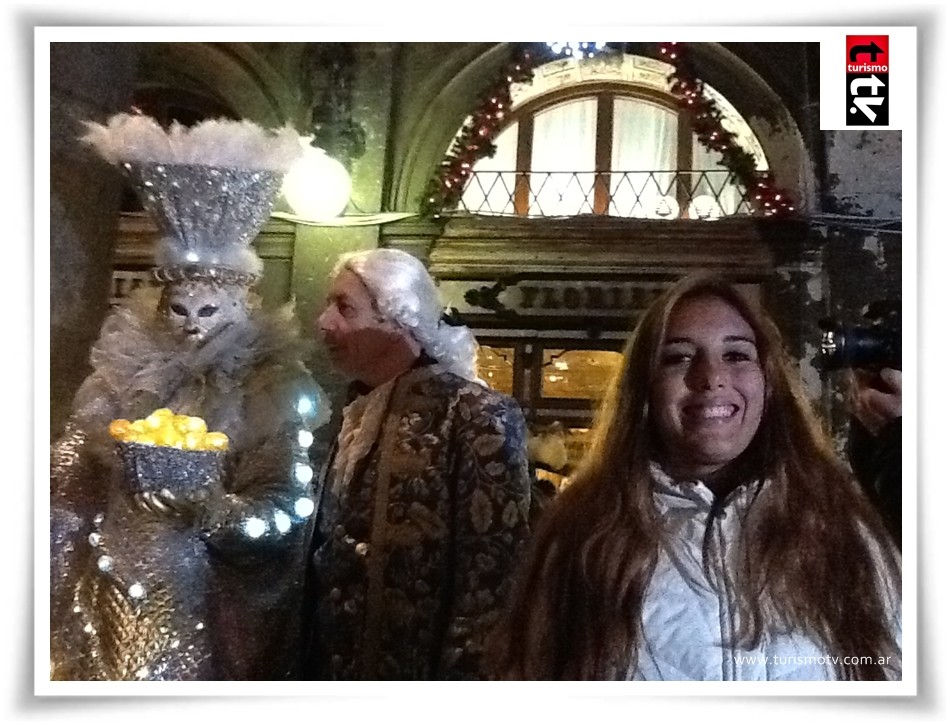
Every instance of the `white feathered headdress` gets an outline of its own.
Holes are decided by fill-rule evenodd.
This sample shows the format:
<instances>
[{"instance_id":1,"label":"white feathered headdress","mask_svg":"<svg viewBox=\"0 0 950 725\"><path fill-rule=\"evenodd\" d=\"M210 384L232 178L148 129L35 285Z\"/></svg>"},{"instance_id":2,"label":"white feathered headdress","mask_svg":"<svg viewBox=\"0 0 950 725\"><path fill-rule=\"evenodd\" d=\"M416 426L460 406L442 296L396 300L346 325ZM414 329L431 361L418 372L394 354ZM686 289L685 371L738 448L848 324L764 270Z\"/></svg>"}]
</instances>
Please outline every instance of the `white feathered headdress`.
<instances>
[{"instance_id":1,"label":"white feathered headdress","mask_svg":"<svg viewBox=\"0 0 950 725\"><path fill-rule=\"evenodd\" d=\"M302 152L299 134L290 127L269 131L251 122L225 119L206 120L190 128L174 122L167 131L150 116L122 113L111 117L105 125L87 121L87 133L80 139L94 147L107 162L120 166L129 176L146 209L156 220L162 235L156 254L158 278L165 280L204 276L248 284L259 276L263 264L250 246L272 211L285 173Z\"/></svg>"}]
</instances>

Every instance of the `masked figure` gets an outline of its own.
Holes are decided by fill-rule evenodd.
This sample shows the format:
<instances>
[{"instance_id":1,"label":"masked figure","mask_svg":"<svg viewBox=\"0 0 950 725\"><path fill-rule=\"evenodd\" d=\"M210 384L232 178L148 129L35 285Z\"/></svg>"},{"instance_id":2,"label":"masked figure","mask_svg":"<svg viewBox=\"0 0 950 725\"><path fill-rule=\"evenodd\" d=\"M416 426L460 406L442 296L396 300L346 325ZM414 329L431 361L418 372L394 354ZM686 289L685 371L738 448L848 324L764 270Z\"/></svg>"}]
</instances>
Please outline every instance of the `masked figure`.
<instances>
[{"instance_id":1,"label":"masked figure","mask_svg":"<svg viewBox=\"0 0 950 725\"><path fill-rule=\"evenodd\" d=\"M299 138L289 128L273 134L246 122L208 121L189 130L176 125L167 133L149 117L118 115L106 126L91 124L86 141L128 173L163 234L157 250L159 288L140 290L109 315L91 352L92 372L78 391L64 435L51 448L51 680L123 680L285 679L295 676L305 546L314 509L308 452L314 430L328 418L324 394L302 364L308 351L289 306L271 313L263 310L251 289L263 266L249 245L270 213L284 172L300 151ZM114 419L142 420L159 408L202 419L208 430L227 434L227 451L203 456L170 447L122 446L109 435Z\"/></svg>"}]
</instances>

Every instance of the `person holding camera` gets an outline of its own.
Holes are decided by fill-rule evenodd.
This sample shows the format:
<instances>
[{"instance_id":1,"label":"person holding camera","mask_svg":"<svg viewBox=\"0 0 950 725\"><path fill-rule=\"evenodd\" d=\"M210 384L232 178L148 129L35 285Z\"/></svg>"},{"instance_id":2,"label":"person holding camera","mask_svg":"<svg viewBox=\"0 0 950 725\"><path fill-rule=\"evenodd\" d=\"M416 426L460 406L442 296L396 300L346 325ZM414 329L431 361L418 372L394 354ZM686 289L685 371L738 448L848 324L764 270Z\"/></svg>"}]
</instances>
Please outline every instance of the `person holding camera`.
<instances>
[{"instance_id":1,"label":"person holding camera","mask_svg":"<svg viewBox=\"0 0 950 725\"><path fill-rule=\"evenodd\" d=\"M858 369L850 376L848 402L852 417L847 452L853 471L871 499L877 506L897 544L901 547L902 494L901 427L902 405L902 375L900 370L885 367L878 373Z\"/></svg>"},{"instance_id":2,"label":"person holding camera","mask_svg":"<svg viewBox=\"0 0 950 725\"><path fill-rule=\"evenodd\" d=\"M899 299L881 299L868 304L863 315L866 325L847 325L830 318L822 320L821 362L824 372L847 371L845 382L847 405L851 418L846 454L855 475L878 510L897 545L901 546L902 483L901 438L902 393L901 384L901 303Z\"/></svg>"}]
</instances>

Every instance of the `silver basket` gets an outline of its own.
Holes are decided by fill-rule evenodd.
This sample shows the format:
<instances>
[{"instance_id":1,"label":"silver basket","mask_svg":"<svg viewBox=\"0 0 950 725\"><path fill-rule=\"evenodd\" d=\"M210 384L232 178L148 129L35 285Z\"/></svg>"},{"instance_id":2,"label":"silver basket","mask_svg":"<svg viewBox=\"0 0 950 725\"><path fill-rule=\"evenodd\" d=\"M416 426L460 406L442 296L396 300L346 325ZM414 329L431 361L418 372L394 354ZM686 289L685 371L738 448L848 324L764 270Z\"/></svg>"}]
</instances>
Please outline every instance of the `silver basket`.
<instances>
[{"instance_id":1,"label":"silver basket","mask_svg":"<svg viewBox=\"0 0 950 725\"><path fill-rule=\"evenodd\" d=\"M124 479L133 493L154 492L166 489L173 494L188 494L200 489L218 484L222 478L225 453L221 451L185 450L171 447L122 442L117 442L117 451L123 466Z\"/></svg>"}]
</instances>

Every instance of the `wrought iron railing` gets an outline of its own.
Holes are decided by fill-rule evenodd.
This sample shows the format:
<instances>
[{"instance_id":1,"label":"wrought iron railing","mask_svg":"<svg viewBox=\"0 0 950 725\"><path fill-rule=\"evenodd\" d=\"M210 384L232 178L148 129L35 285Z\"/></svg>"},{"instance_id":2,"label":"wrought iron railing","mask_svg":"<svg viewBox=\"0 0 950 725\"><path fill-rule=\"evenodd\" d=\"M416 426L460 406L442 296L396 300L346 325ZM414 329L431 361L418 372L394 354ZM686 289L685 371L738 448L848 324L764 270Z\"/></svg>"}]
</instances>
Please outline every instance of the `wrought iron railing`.
<instances>
[{"instance_id":1,"label":"wrought iron railing","mask_svg":"<svg viewBox=\"0 0 950 725\"><path fill-rule=\"evenodd\" d=\"M647 219L699 219L712 220L724 217L756 215L756 211L745 195L733 172L726 170L684 171L566 172L556 171L479 171L471 173L455 212L530 217L574 216L588 214Z\"/></svg>"}]
</instances>

